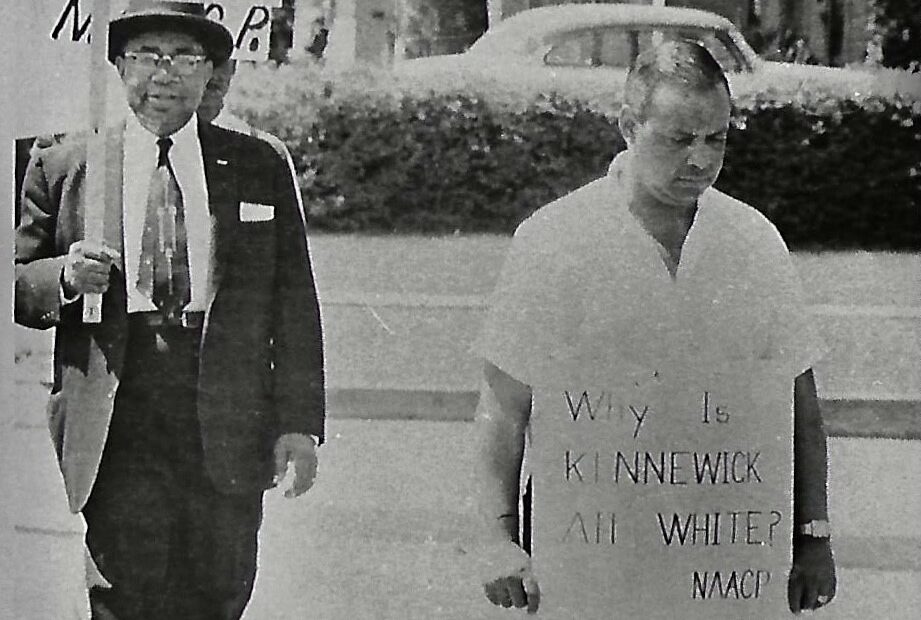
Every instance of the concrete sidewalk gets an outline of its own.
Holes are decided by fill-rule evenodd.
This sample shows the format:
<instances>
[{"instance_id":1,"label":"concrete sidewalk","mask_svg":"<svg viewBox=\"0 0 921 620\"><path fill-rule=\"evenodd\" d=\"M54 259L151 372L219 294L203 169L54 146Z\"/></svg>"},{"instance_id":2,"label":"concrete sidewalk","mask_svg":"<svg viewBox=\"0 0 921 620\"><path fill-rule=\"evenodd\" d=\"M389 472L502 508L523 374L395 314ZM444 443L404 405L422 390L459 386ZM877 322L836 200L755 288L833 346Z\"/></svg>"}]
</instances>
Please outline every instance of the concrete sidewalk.
<instances>
[{"instance_id":1,"label":"concrete sidewalk","mask_svg":"<svg viewBox=\"0 0 921 620\"><path fill-rule=\"evenodd\" d=\"M320 477L314 490L299 500L286 500L277 493L268 493L260 556L260 575L247 619L398 620L514 618L524 614L494 609L483 599L477 577L476 529L471 496L473 452L471 423L451 422L343 420L333 417L329 424L329 443L321 449ZM916 482L921 476L921 444L914 442L838 438L830 442L830 502L840 574L840 594L835 604L815 617L862 620L866 618L914 619L921 604L921 540L915 527L921 508ZM21 427L4 436L4 456L22 473L5 495L14 511L14 545L10 550L17 563L16 593L12 601L13 619L61 620L60 609L72 606L79 580L80 521L65 511L59 478L45 431L34 427Z\"/></svg>"}]
</instances>

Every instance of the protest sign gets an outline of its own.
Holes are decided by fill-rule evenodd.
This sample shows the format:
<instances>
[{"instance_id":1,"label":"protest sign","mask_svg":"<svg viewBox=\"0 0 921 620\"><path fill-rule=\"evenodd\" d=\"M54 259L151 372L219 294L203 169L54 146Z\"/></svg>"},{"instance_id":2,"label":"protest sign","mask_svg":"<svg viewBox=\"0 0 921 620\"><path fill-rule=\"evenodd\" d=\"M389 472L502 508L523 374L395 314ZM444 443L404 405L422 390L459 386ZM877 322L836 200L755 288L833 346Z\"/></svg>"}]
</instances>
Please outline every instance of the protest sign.
<instances>
[{"instance_id":1,"label":"protest sign","mask_svg":"<svg viewBox=\"0 0 921 620\"><path fill-rule=\"evenodd\" d=\"M788 572L791 565L792 507L792 381L758 361L699 367L691 363L655 369L621 365L603 377L586 375L535 387L529 463L534 482L533 563L542 590L541 615L550 618L669 618L698 619L779 618L789 616L786 598Z\"/></svg>"},{"instance_id":2,"label":"protest sign","mask_svg":"<svg viewBox=\"0 0 921 620\"><path fill-rule=\"evenodd\" d=\"M233 57L238 60L265 61L268 57L271 26L271 8L281 6L281 0L272 2L258 3L247 0L222 0L218 2L205 2L207 16L224 24L230 31L234 38L234 50Z\"/></svg>"},{"instance_id":3,"label":"protest sign","mask_svg":"<svg viewBox=\"0 0 921 620\"><path fill-rule=\"evenodd\" d=\"M11 111L18 136L32 136L48 133L69 131L89 127L89 84L90 46L93 18L93 0L18 0L5 10L9 28L15 38L10 65L15 73L16 104ZM235 46L235 57L246 60L265 60L268 54L272 7L280 5L280 0L271 0L261 3L248 0L221 0L221 2L205 2L209 17L222 22L231 31ZM127 113L124 97L116 72L111 69L108 78L107 112L110 122ZM111 0L109 16L115 16L127 6L127 0Z\"/></svg>"}]
</instances>

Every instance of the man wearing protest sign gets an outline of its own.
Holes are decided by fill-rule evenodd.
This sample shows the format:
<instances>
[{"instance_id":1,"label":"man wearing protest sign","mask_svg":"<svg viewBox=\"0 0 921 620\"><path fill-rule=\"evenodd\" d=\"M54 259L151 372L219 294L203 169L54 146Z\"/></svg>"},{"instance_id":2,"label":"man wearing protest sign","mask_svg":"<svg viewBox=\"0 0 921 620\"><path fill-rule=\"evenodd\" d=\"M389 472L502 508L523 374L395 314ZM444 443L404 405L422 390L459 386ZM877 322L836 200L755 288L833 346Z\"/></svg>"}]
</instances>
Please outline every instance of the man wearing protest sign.
<instances>
[{"instance_id":1,"label":"man wearing protest sign","mask_svg":"<svg viewBox=\"0 0 921 620\"><path fill-rule=\"evenodd\" d=\"M779 607L776 602L779 579L774 578L775 599L765 617L782 617L785 601L793 613L826 605L836 594L835 568L828 537L826 446L811 367L820 354L787 249L772 225L753 209L711 188L722 166L731 108L729 86L721 69L707 50L692 41L668 41L641 54L628 75L619 124L628 149L616 157L607 175L536 211L516 232L478 348L486 363L477 420L481 440L478 473L481 509L492 546L483 580L487 598L494 604L537 611L551 594L518 544L520 480L526 436L530 438L528 460L535 467L551 462L550 476L535 476L535 525L546 523L539 510L556 510L541 497L566 497L551 484L582 492L593 483L617 503L618 513L593 512L591 521L579 513L548 540L544 531L533 540L535 558L547 547L560 550L574 537L582 550L572 555L610 572L591 576L596 591L584 591L577 565L562 566L552 594L581 618L608 617L612 599L642 599L644 608L623 606L649 618L687 611L682 617L735 617L767 589L771 576L746 566L708 582L717 571L701 571L682 584L666 582L652 574L620 580L635 587L617 591L613 574L628 572L624 557L655 556L653 568L690 557L700 534L700 555L712 563L732 554L737 541L750 552L782 542L778 526L793 534L792 564ZM738 511L689 516L679 523L680 543L659 512L660 548L638 546L633 532L623 537L624 525L638 508L671 496L676 503L698 501L708 490L697 490L688 474L692 457L712 467L712 482L751 484L751 497L762 482L758 451L699 454L691 450L633 452L599 449L593 430L567 433L584 409L582 422L607 415L609 423L629 426L623 445L641 446L650 427L666 437L669 427L684 429L683 408L659 408L656 403L675 404L661 395L707 376L737 377L737 391L750 395L747 413L774 412L769 440L784 447L784 394L793 399L793 524L785 525L787 509ZM588 410L589 391L573 396L558 425L548 423L558 412L538 409L542 385L599 379L620 386ZM725 441L732 442L737 423L747 416L711 405L711 392L703 391L703 425L713 429L733 416L719 431ZM782 378L772 410L757 401L769 376ZM611 400L643 389L652 406L619 405ZM655 607L672 589L681 590L669 607ZM595 451L571 451L577 442L594 441ZM733 608L708 600L735 597ZM789 482L774 480L782 498ZM552 568L555 558L543 558L543 566ZM544 452L557 444L559 455ZM736 497L749 497L742 485ZM635 490L648 483L652 491ZM611 552L598 551L603 542Z\"/></svg>"},{"instance_id":2,"label":"man wearing protest sign","mask_svg":"<svg viewBox=\"0 0 921 620\"><path fill-rule=\"evenodd\" d=\"M54 385L50 405L50 423L71 508L86 517L88 550L110 588L92 587L89 597L95 618L240 618L250 596L255 576L257 535L262 517L262 492L276 483L293 463L293 487L286 495L299 496L312 486L317 466L315 447L324 437L325 402L320 318L302 219L288 165L267 142L200 122L195 115L213 68L229 58L234 41L225 27L206 18L203 3L132 0L124 13L108 24L108 57L121 78L132 115L108 133L106 173L117 186L112 203L104 205L103 242L83 239L83 219L93 205L85 204L86 140L77 137L34 154L24 180L21 223L16 232L16 320L28 328L56 328ZM82 299L89 293L102 294L102 321L96 324L82 322Z\"/></svg>"}]
</instances>

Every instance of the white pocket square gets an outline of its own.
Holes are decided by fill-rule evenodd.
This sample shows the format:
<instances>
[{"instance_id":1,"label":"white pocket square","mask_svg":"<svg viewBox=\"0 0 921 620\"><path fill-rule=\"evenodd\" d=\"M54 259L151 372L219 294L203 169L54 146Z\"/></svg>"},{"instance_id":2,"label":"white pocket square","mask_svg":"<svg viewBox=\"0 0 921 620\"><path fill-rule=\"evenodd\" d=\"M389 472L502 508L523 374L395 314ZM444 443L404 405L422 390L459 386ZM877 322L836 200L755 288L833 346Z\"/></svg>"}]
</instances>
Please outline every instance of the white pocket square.
<instances>
[{"instance_id":1,"label":"white pocket square","mask_svg":"<svg viewBox=\"0 0 921 620\"><path fill-rule=\"evenodd\" d=\"M240 222L247 222L268 221L274 219L274 206L256 203L240 202L239 216Z\"/></svg>"}]
</instances>

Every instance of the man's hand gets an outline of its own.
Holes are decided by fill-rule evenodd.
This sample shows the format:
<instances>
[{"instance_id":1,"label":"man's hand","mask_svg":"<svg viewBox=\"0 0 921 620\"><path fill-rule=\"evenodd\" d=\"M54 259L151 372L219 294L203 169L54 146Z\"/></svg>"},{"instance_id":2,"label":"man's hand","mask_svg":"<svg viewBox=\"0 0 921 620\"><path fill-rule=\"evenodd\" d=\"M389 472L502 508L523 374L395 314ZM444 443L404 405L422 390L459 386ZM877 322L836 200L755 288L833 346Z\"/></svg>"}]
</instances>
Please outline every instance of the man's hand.
<instances>
[{"instance_id":1,"label":"man's hand","mask_svg":"<svg viewBox=\"0 0 921 620\"><path fill-rule=\"evenodd\" d=\"M298 433L289 433L279 437L274 447L275 465L275 480L278 485L285 477L289 462L294 462L294 479L290 488L285 491L285 496L289 498L296 497L303 494L312 487L317 473L318 461L316 453L316 445L312 437Z\"/></svg>"},{"instance_id":2,"label":"man's hand","mask_svg":"<svg viewBox=\"0 0 921 620\"><path fill-rule=\"evenodd\" d=\"M109 284L109 275L113 265L117 266L120 260L118 252L102 243L85 240L81 240L72 244L65 260L62 277L62 283L65 296L71 298L90 293L105 293Z\"/></svg>"},{"instance_id":3,"label":"man's hand","mask_svg":"<svg viewBox=\"0 0 921 620\"><path fill-rule=\"evenodd\" d=\"M799 613L804 610L812 610L827 604L833 599L836 593L836 569L829 539L803 536L794 538L793 551L793 565L789 578L788 587L789 605L792 613Z\"/></svg>"},{"instance_id":4,"label":"man's hand","mask_svg":"<svg viewBox=\"0 0 921 620\"><path fill-rule=\"evenodd\" d=\"M494 605L509 608L525 608L529 614L537 613L539 605L540 594L537 581L531 571L530 558L516 543L499 535L494 542L489 542L480 553L481 564L479 569L486 597Z\"/></svg>"},{"instance_id":5,"label":"man's hand","mask_svg":"<svg viewBox=\"0 0 921 620\"><path fill-rule=\"evenodd\" d=\"M523 568L517 574L498 578L483 585L488 600L495 605L505 607L526 608L528 614L533 614L537 612L539 605L540 593L538 584L529 568Z\"/></svg>"}]
</instances>

